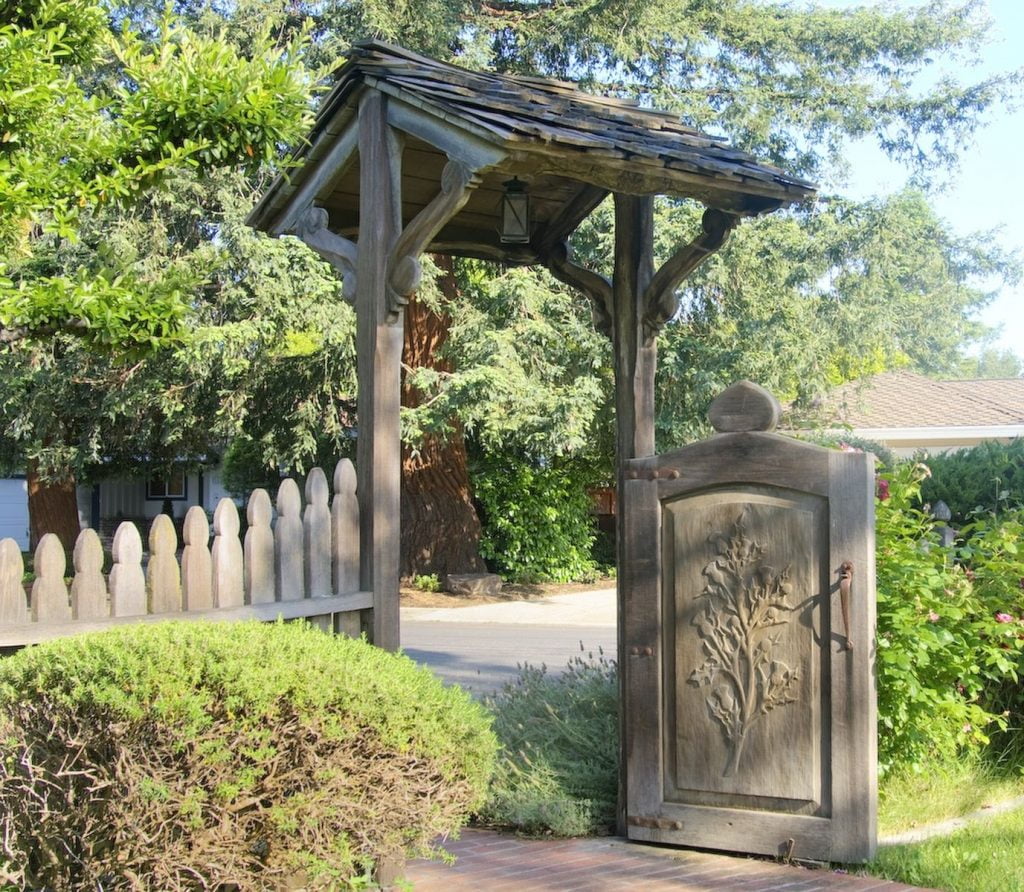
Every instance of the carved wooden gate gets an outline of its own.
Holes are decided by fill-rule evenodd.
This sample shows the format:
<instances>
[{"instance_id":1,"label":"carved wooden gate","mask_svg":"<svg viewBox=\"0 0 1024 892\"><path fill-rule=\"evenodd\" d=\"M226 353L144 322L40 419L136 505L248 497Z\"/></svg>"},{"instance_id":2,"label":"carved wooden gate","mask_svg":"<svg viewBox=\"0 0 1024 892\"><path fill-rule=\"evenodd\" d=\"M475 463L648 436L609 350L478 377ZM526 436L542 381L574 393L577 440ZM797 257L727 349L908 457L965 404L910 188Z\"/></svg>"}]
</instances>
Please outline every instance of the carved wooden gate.
<instances>
[{"instance_id":1,"label":"carved wooden gate","mask_svg":"<svg viewBox=\"0 0 1024 892\"><path fill-rule=\"evenodd\" d=\"M778 402L764 389L744 381L719 396L709 413L719 435L673 453L625 463L622 499L622 557L626 819L630 839L823 860L854 861L872 856L876 833L876 723L873 669L874 605L873 466L871 456L826 449L771 433L778 418Z\"/></svg>"}]
</instances>

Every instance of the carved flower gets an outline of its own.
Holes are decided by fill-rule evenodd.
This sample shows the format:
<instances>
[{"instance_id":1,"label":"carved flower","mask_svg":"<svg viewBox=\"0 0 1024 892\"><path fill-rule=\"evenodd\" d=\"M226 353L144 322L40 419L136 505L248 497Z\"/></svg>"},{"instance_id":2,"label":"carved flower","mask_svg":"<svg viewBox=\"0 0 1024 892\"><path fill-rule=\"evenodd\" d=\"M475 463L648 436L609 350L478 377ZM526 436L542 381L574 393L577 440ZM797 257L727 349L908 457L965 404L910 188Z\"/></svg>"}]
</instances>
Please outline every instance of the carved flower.
<instances>
[{"instance_id":1,"label":"carved flower","mask_svg":"<svg viewBox=\"0 0 1024 892\"><path fill-rule=\"evenodd\" d=\"M710 661L707 661L692 672L688 680L692 684L699 686L705 686L710 684L714 678L715 670L714 664Z\"/></svg>"}]
</instances>

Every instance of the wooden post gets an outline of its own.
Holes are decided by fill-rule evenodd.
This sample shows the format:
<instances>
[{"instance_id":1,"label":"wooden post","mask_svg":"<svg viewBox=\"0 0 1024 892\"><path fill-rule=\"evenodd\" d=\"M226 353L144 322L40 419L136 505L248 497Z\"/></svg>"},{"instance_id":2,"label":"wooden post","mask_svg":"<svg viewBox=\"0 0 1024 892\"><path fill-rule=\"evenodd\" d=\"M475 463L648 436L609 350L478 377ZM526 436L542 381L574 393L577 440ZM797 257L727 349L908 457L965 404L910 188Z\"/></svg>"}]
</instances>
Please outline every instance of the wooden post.
<instances>
[{"instance_id":1,"label":"wooden post","mask_svg":"<svg viewBox=\"0 0 1024 892\"><path fill-rule=\"evenodd\" d=\"M643 321L646 310L645 293L653 275L653 198L615 193L615 247L612 289L613 342L615 381L617 484L620 495L624 490L623 466L626 460L653 455L655 450L654 425L654 378L656 366L656 348L653 339L646 345ZM627 700L627 662L624 646L625 606L630 578L619 572L617 584L617 657L619 669L620 715L620 763L626 765L625 704ZM626 773L620 769L617 817L618 833L625 837ZM617 564L624 570L623 547L625 528L621 508L623 501L620 496L617 503Z\"/></svg>"},{"instance_id":2,"label":"wooden post","mask_svg":"<svg viewBox=\"0 0 1024 892\"><path fill-rule=\"evenodd\" d=\"M361 589L373 591L372 641L380 647L394 651L399 645L399 583L401 447L399 426L401 353L403 342L403 315L400 305L389 306L389 260L401 230L400 170L402 149L398 135L387 123L387 99L383 94L370 90L359 105L360 211L356 283L358 400L357 491L360 499L361 553Z\"/></svg>"}]
</instances>

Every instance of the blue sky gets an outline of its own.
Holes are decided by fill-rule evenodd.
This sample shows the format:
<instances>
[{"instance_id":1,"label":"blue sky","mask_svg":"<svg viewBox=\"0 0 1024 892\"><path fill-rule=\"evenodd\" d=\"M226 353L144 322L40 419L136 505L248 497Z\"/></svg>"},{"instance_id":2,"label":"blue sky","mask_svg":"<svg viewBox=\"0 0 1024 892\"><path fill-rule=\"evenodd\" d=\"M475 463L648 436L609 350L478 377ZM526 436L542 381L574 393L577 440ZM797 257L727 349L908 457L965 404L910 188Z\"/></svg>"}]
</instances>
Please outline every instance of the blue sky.
<instances>
[{"instance_id":1,"label":"blue sky","mask_svg":"<svg viewBox=\"0 0 1024 892\"><path fill-rule=\"evenodd\" d=\"M987 123L975 136L974 145L963 147L961 165L946 190L932 196L933 207L961 234L1002 228L996 237L999 244L1024 256L1024 140L1024 109L1015 111L1003 108L988 116ZM1024 65L1024 2L1020 0L987 0L988 13L993 22L989 43L982 51L978 66L958 72L964 81L977 80L999 72L1012 71ZM860 144L851 151L851 183L841 191L857 198L883 194L899 189L906 181L906 172L882 158L874 148ZM1012 349L1024 360L1024 284L1003 288L994 302L980 315L983 321L1003 328L998 346ZM845 7L868 5L862 0L819 0L823 5ZM922 3L905 0L892 4L902 8L921 7ZM939 60L935 67L943 69Z\"/></svg>"}]
</instances>

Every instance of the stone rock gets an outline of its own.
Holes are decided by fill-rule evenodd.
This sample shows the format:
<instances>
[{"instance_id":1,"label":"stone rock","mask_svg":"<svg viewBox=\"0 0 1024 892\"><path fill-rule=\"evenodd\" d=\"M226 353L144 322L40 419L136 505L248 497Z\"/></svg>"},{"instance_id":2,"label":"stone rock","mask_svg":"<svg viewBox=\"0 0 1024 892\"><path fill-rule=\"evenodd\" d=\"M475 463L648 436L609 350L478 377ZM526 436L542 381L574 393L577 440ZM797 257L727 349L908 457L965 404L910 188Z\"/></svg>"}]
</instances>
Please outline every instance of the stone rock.
<instances>
[{"instance_id":1,"label":"stone rock","mask_svg":"<svg viewBox=\"0 0 1024 892\"><path fill-rule=\"evenodd\" d=\"M500 575L483 573L481 574L448 574L445 579L445 588L449 593L464 595L501 595L503 583Z\"/></svg>"}]
</instances>

